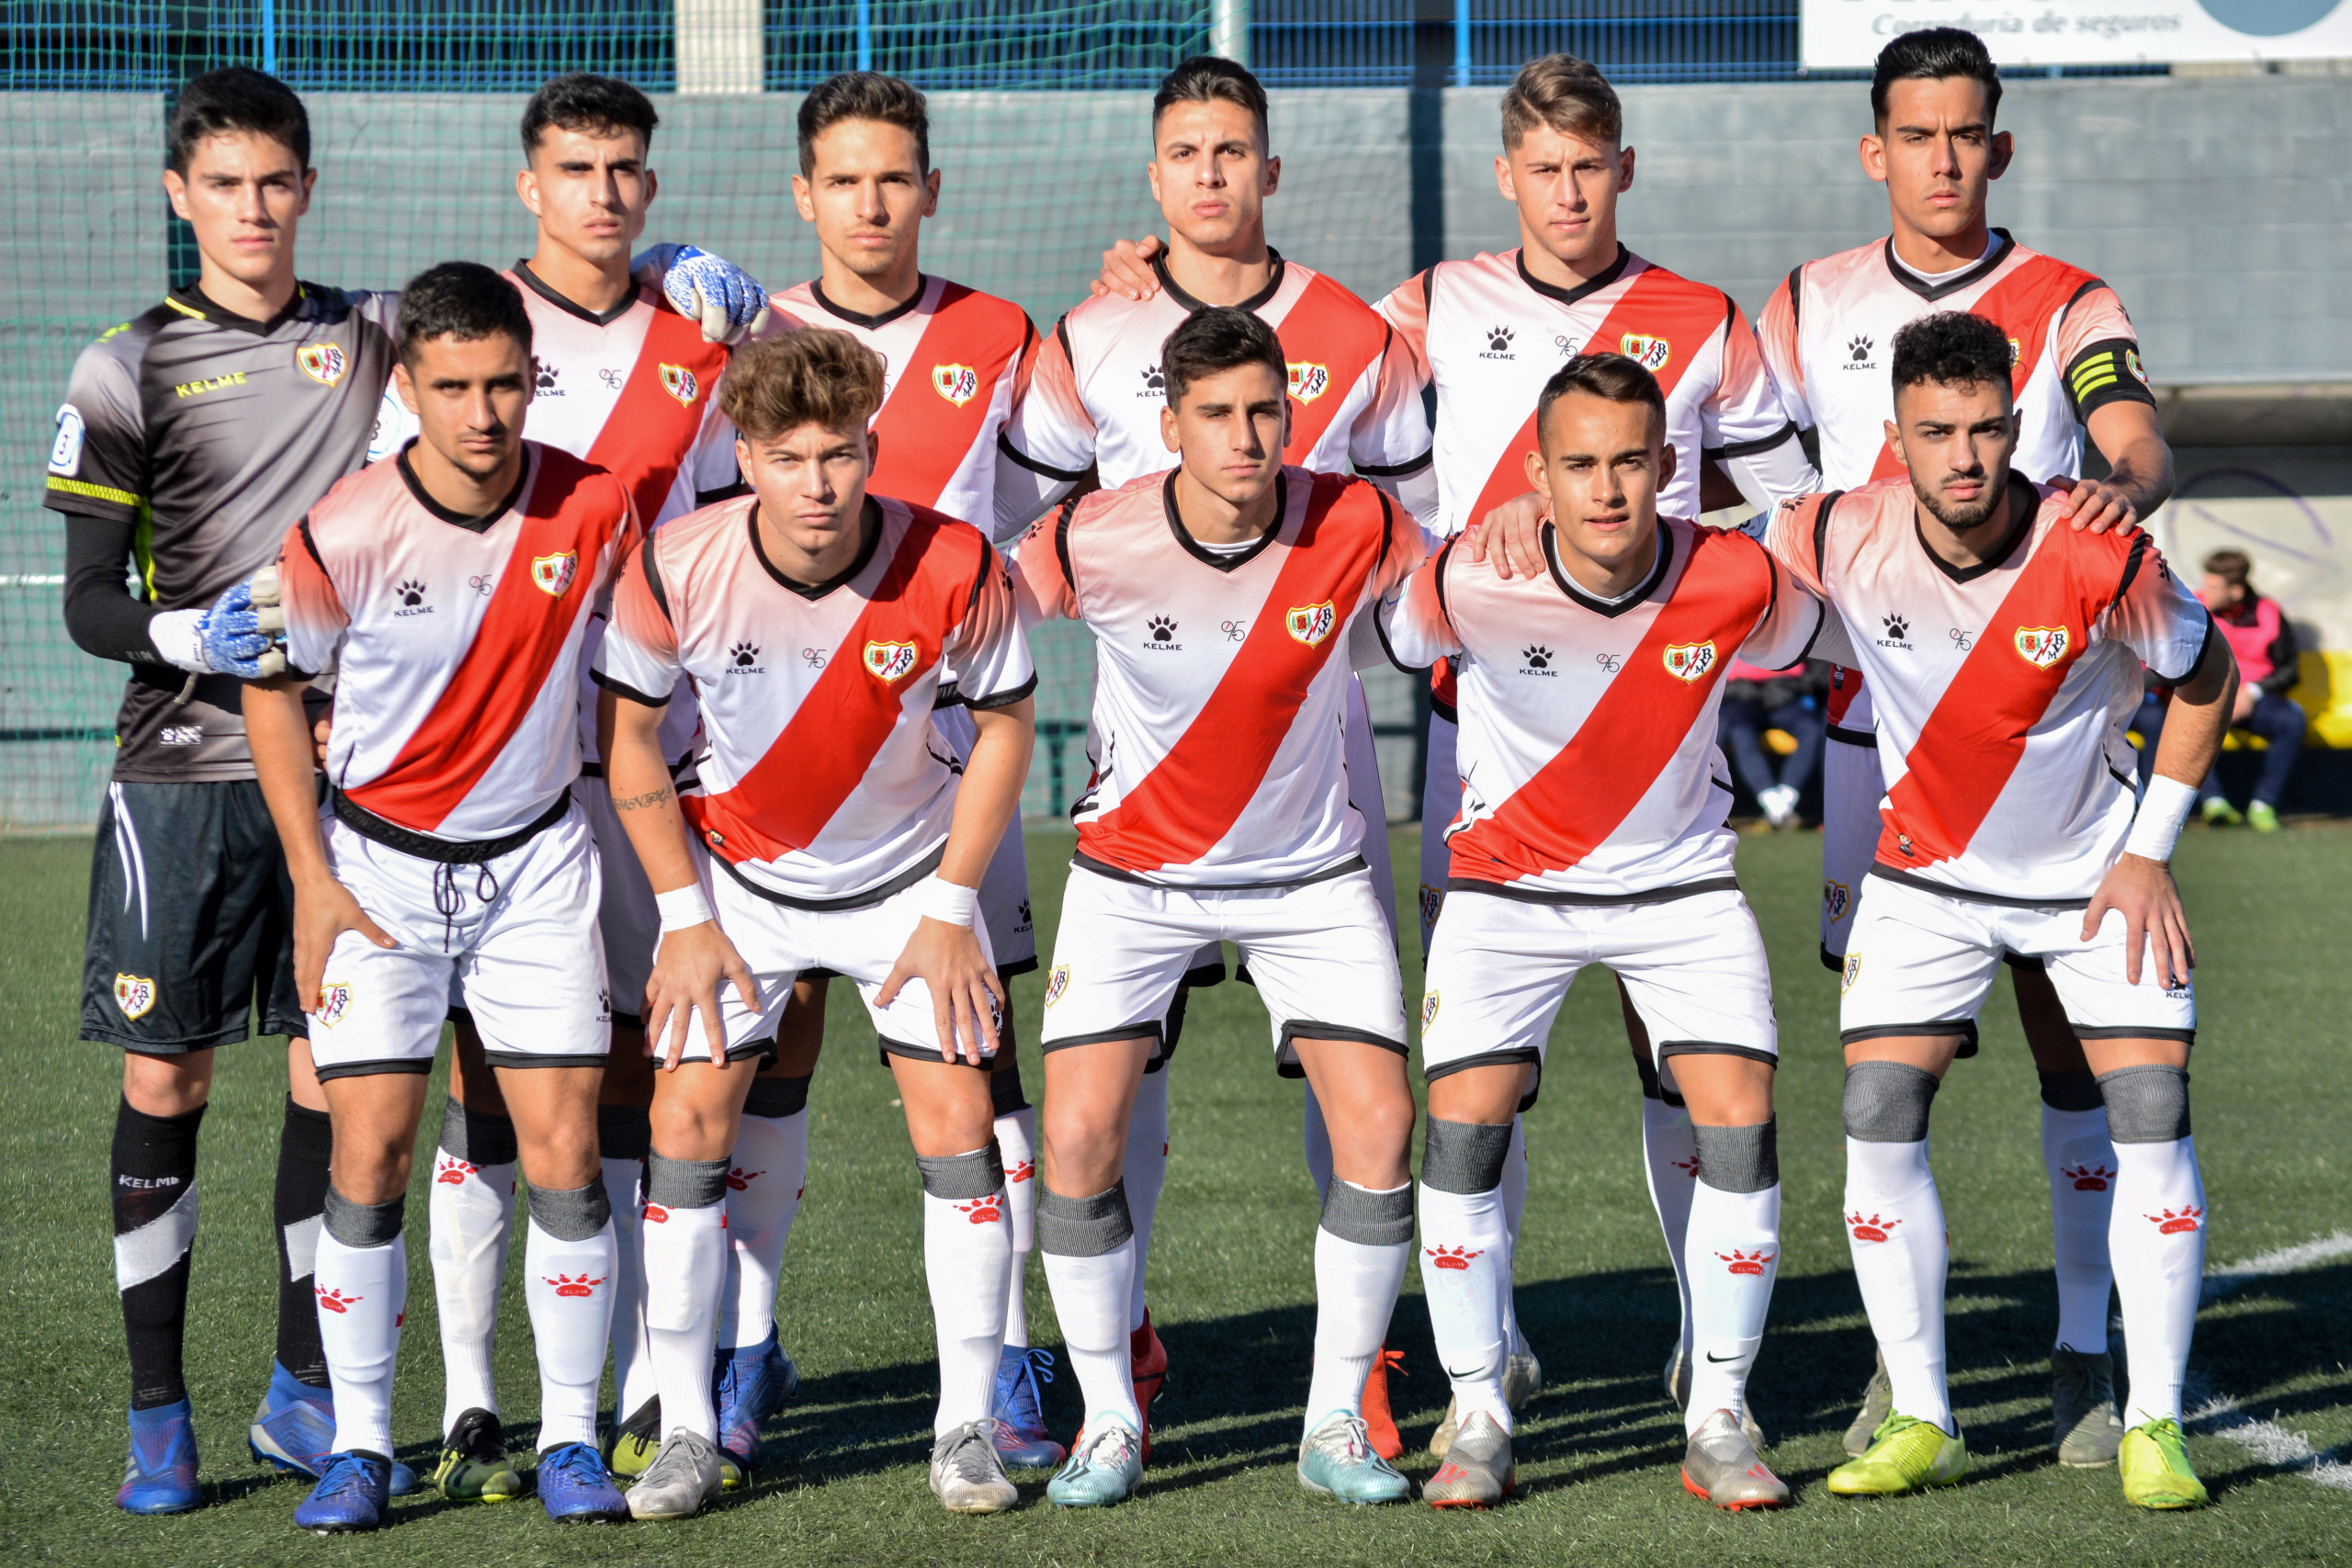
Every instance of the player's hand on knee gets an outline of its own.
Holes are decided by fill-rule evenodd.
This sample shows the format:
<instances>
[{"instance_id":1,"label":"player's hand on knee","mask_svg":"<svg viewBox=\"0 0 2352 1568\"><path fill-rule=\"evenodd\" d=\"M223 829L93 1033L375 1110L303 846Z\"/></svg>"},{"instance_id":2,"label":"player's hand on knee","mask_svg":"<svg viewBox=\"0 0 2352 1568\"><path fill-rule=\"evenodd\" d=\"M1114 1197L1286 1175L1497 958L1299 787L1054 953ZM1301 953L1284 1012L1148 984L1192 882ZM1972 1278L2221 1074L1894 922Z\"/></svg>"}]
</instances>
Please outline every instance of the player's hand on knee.
<instances>
[{"instance_id":1,"label":"player's hand on knee","mask_svg":"<svg viewBox=\"0 0 2352 1568\"><path fill-rule=\"evenodd\" d=\"M296 976L299 995L303 998L306 1011L313 1010L319 1001L326 963L344 931L356 931L381 949L391 950L399 945L370 918L346 886L330 877L298 888L295 916Z\"/></svg>"},{"instance_id":2,"label":"player's hand on knee","mask_svg":"<svg viewBox=\"0 0 2352 1568\"><path fill-rule=\"evenodd\" d=\"M700 1012L712 1066L723 1070L729 1066L719 998L722 985L731 984L745 1007L755 1013L761 1007L758 985L736 949L714 919L668 931L662 937L646 994L644 1019L649 1055L657 1055L663 1071L674 1071L680 1063L696 1011ZM666 1042L666 1048L656 1050L656 1041Z\"/></svg>"},{"instance_id":3,"label":"player's hand on knee","mask_svg":"<svg viewBox=\"0 0 2352 1568\"><path fill-rule=\"evenodd\" d=\"M2114 529L2129 534L2139 525L2136 508L2129 494L2109 482L2058 476L2046 482L2068 492L2059 513L2076 530L2100 535Z\"/></svg>"},{"instance_id":4,"label":"player's hand on knee","mask_svg":"<svg viewBox=\"0 0 2352 1568\"><path fill-rule=\"evenodd\" d=\"M1539 496L1531 491L1500 504L1479 518L1466 523L1460 546L1467 561L1477 562L1493 556L1499 578L1533 577L1544 569L1541 530L1549 520L1549 510Z\"/></svg>"},{"instance_id":5,"label":"player's hand on knee","mask_svg":"<svg viewBox=\"0 0 2352 1568\"><path fill-rule=\"evenodd\" d=\"M2127 982L2140 984L2144 952L2154 958L2157 981L2168 989L2188 984L2195 961L2183 905L2167 864L2127 852L2109 869L2086 909L2081 939L2091 941L2109 910L2122 912L2127 921L2124 959Z\"/></svg>"},{"instance_id":6,"label":"player's hand on knee","mask_svg":"<svg viewBox=\"0 0 2352 1568\"><path fill-rule=\"evenodd\" d=\"M922 917L878 994L877 1002L887 1009L910 979L922 979L933 999L937 1039L944 1061L954 1062L959 1055L976 1066L998 1045L996 1021L1004 1000L1001 984L971 926Z\"/></svg>"},{"instance_id":7,"label":"player's hand on knee","mask_svg":"<svg viewBox=\"0 0 2352 1568\"><path fill-rule=\"evenodd\" d=\"M1157 236L1147 236L1139 242L1118 239L1102 254L1102 273L1091 287L1096 298L1116 294L1133 300L1148 299L1159 290L1159 281L1150 262L1166 248Z\"/></svg>"}]
</instances>

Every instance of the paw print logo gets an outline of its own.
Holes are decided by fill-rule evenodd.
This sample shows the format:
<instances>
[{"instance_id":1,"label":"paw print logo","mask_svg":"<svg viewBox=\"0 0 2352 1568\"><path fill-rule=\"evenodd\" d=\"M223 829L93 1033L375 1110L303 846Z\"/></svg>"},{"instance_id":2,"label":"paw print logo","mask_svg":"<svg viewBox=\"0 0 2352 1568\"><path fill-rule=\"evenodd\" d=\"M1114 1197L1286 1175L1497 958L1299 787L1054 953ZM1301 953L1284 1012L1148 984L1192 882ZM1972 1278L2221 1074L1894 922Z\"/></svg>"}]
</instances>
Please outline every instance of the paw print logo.
<instances>
[{"instance_id":1,"label":"paw print logo","mask_svg":"<svg viewBox=\"0 0 2352 1568\"><path fill-rule=\"evenodd\" d=\"M1887 637L1894 641L1900 642L1907 638L1908 629L1907 618L1898 614L1886 615L1883 618Z\"/></svg>"},{"instance_id":2,"label":"paw print logo","mask_svg":"<svg viewBox=\"0 0 2352 1568\"><path fill-rule=\"evenodd\" d=\"M365 1298L357 1295L345 1296L340 1291L314 1285L314 1291L321 1309L339 1314L345 1314Z\"/></svg>"},{"instance_id":3,"label":"paw print logo","mask_svg":"<svg viewBox=\"0 0 2352 1568\"><path fill-rule=\"evenodd\" d=\"M1883 1242L1889 1239L1892 1229L1903 1222L1898 1218L1885 1218L1874 1213L1865 1219L1858 1210L1847 1214L1846 1221L1854 1240L1869 1242Z\"/></svg>"},{"instance_id":4,"label":"paw print logo","mask_svg":"<svg viewBox=\"0 0 2352 1568\"><path fill-rule=\"evenodd\" d=\"M1008 1186L1034 1179L1035 1168L1033 1161L1022 1160L1006 1170L1005 1174Z\"/></svg>"},{"instance_id":5,"label":"paw print logo","mask_svg":"<svg viewBox=\"0 0 2352 1568\"><path fill-rule=\"evenodd\" d=\"M1026 928L1034 924L1030 900L1024 897L1019 902L1016 927Z\"/></svg>"},{"instance_id":6,"label":"paw print logo","mask_svg":"<svg viewBox=\"0 0 2352 1568\"><path fill-rule=\"evenodd\" d=\"M1674 1168L1681 1170L1694 1180L1698 1178L1700 1161L1695 1153L1689 1160L1677 1160L1669 1162Z\"/></svg>"},{"instance_id":7,"label":"paw print logo","mask_svg":"<svg viewBox=\"0 0 2352 1568\"><path fill-rule=\"evenodd\" d=\"M605 1282L605 1277L591 1278L584 1273L576 1277L560 1274L554 1277L542 1277L543 1282L553 1286L558 1297L583 1298L593 1296L594 1288Z\"/></svg>"},{"instance_id":8,"label":"paw print logo","mask_svg":"<svg viewBox=\"0 0 2352 1568\"><path fill-rule=\"evenodd\" d=\"M970 1202L955 1204L957 1210L967 1214L971 1224L979 1224L1001 1222L1002 1218L1001 1194L991 1194Z\"/></svg>"},{"instance_id":9,"label":"paw print logo","mask_svg":"<svg viewBox=\"0 0 2352 1568\"><path fill-rule=\"evenodd\" d=\"M731 1190L740 1191L747 1190L752 1181L766 1173L763 1171L745 1172L740 1168L731 1168L726 1177L727 1185Z\"/></svg>"},{"instance_id":10,"label":"paw print logo","mask_svg":"<svg viewBox=\"0 0 2352 1568\"><path fill-rule=\"evenodd\" d=\"M558 378L558 369L534 357L533 362L536 389L541 393L556 389Z\"/></svg>"},{"instance_id":11,"label":"paw print logo","mask_svg":"<svg viewBox=\"0 0 2352 1568\"><path fill-rule=\"evenodd\" d=\"M2101 1165L2096 1166L2078 1166L2075 1168L2061 1168L2061 1174L2072 1180L2074 1190L2080 1191L2108 1191L2118 1173Z\"/></svg>"},{"instance_id":12,"label":"paw print logo","mask_svg":"<svg viewBox=\"0 0 2352 1568\"><path fill-rule=\"evenodd\" d=\"M644 1207L643 1217L648 1223L666 1223L669 1217L669 1209L658 1204L648 1202Z\"/></svg>"},{"instance_id":13,"label":"paw print logo","mask_svg":"<svg viewBox=\"0 0 2352 1568\"><path fill-rule=\"evenodd\" d=\"M434 1179L436 1184L462 1186L467 1177L479 1174L479 1167L446 1155L437 1162Z\"/></svg>"},{"instance_id":14,"label":"paw print logo","mask_svg":"<svg viewBox=\"0 0 2352 1568\"><path fill-rule=\"evenodd\" d=\"M1145 394L1165 396L1165 384L1163 370L1161 365L1154 364L1141 372L1145 386Z\"/></svg>"},{"instance_id":15,"label":"paw print logo","mask_svg":"<svg viewBox=\"0 0 2352 1568\"><path fill-rule=\"evenodd\" d=\"M1148 625L1148 641L1157 644L1166 644L1171 641L1174 636L1176 624L1172 617L1159 615L1150 618Z\"/></svg>"},{"instance_id":16,"label":"paw print logo","mask_svg":"<svg viewBox=\"0 0 2352 1568\"><path fill-rule=\"evenodd\" d=\"M1483 1255L1484 1249L1472 1250L1461 1245L1451 1248L1441 1247L1424 1250L1437 1269L1450 1270L1467 1270L1471 1259Z\"/></svg>"},{"instance_id":17,"label":"paw print logo","mask_svg":"<svg viewBox=\"0 0 2352 1568\"><path fill-rule=\"evenodd\" d=\"M1874 339L1866 335L1857 335L1849 340L1849 346L1850 361L1857 364L1867 362L1874 347Z\"/></svg>"},{"instance_id":18,"label":"paw print logo","mask_svg":"<svg viewBox=\"0 0 2352 1568\"><path fill-rule=\"evenodd\" d=\"M2143 1216L2157 1225L2160 1235L2171 1235L2192 1233L2199 1229L2199 1224L2204 1209L2192 1204L2186 1204L2177 1213L2166 1207L2161 1214Z\"/></svg>"},{"instance_id":19,"label":"paw print logo","mask_svg":"<svg viewBox=\"0 0 2352 1568\"><path fill-rule=\"evenodd\" d=\"M750 668L755 664L759 655L759 649L757 645L745 640L737 642L729 649L729 656L734 668Z\"/></svg>"},{"instance_id":20,"label":"paw print logo","mask_svg":"<svg viewBox=\"0 0 2352 1568\"><path fill-rule=\"evenodd\" d=\"M405 580L399 584L396 591L404 607L414 608L422 604L426 592L426 585L415 580Z\"/></svg>"},{"instance_id":21,"label":"paw print logo","mask_svg":"<svg viewBox=\"0 0 2352 1568\"><path fill-rule=\"evenodd\" d=\"M1765 1265L1772 1261L1775 1255L1760 1247L1752 1253L1744 1252L1736 1247L1731 1254L1715 1254L1718 1258L1726 1262L1728 1274L1761 1277Z\"/></svg>"},{"instance_id":22,"label":"paw print logo","mask_svg":"<svg viewBox=\"0 0 2352 1568\"><path fill-rule=\"evenodd\" d=\"M1500 354L1510 350L1515 334L1514 329L1508 325L1498 325L1487 330L1488 352Z\"/></svg>"},{"instance_id":23,"label":"paw print logo","mask_svg":"<svg viewBox=\"0 0 2352 1568\"><path fill-rule=\"evenodd\" d=\"M1549 669L1553 656L1552 650L1548 647L1530 646L1522 651L1528 669L1540 671Z\"/></svg>"}]
</instances>

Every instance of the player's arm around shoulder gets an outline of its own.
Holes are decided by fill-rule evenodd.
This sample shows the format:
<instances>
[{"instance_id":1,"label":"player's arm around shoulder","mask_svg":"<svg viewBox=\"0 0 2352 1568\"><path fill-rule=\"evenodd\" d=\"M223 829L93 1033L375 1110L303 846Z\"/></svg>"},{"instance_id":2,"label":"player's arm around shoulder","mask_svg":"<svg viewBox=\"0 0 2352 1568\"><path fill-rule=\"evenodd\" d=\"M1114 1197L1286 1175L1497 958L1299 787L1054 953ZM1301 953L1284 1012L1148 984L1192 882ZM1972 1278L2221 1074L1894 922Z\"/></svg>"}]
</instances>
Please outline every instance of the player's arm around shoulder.
<instances>
[{"instance_id":1,"label":"player's arm around shoulder","mask_svg":"<svg viewBox=\"0 0 2352 1568\"><path fill-rule=\"evenodd\" d=\"M1455 547L1450 540L1427 558L1407 579L1381 599L1377 610L1378 625L1391 661L1409 673L1426 670L1441 660L1461 652L1464 645L1451 617L1446 575Z\"/></svg>"}]
</instances>

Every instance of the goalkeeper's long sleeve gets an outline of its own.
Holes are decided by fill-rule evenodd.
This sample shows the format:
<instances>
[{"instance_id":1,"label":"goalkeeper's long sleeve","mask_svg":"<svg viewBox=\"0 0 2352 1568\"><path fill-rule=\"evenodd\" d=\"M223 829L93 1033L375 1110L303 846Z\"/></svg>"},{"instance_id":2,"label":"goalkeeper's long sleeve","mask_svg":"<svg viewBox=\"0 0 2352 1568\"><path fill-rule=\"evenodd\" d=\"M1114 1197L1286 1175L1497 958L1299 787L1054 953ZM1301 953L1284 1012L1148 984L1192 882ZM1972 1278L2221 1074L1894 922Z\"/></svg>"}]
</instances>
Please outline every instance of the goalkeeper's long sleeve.
<instances>
[{"instance_id":1,"label":"goalkeeper's long sleeve","mask_svg":"<svg viewBox=\"0 0 2352 1568\"><path fill-rule=\"evenodd\" d=\"M133 557L135 524L74 513L69 514L63 612L68 633L80 649L97 657L116 661L170 665L155 645L149 624L157 612L151 604L132 597L127 588L129 564Z\"/></svg>"}]
</instances>

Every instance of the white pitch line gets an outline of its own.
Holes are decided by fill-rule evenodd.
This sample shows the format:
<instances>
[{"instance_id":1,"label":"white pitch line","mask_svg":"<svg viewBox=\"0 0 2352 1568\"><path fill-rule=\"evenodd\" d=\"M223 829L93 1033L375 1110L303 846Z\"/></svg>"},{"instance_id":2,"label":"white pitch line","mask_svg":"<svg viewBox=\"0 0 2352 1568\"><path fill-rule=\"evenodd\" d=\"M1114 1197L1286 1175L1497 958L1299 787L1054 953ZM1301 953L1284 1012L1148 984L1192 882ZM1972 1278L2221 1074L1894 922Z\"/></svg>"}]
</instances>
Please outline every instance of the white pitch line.
<instances>
[{"instance_id":1,"label":"white pitch line","mask_svg":"<svg viewBox=\"0 0 2352 1568\"><path fill-rule=\"evenodd\" d=\"M2236 1264L2209 1269L2201 1283L2199 1303L2204 1306L2259 1278L2286 1274L2352 1254L2352 1234L2339 1229L2330 1235L2293 1246L2274 1249Z\"/></svg>"},{"instance_id":2,"label":"white pitch line","mask_svg":"<svg viewBox=\"0 0 2352 1568\"><path fill-rule=\"evenodd\" d=\"M2240 1446L2259 1462L2282 1470L2291 1470L2321 1486L2352 1493L2352 1464L2314 1450L2306 1435L2245 1414L2235 1397L2212 1392L2199 1374L2191 1373L2183 1391L2190 1405L2184 1425L2200 1434L2223 1438ZM2267 1252L2235 1264L2208 1270L2200 1288L2201 1307L2258 1279L2290 1272L2352 1254L2352 1235L2340 1230L2311 1241Z\"/></svg>"}]
</instances>

